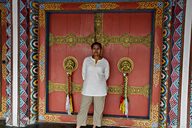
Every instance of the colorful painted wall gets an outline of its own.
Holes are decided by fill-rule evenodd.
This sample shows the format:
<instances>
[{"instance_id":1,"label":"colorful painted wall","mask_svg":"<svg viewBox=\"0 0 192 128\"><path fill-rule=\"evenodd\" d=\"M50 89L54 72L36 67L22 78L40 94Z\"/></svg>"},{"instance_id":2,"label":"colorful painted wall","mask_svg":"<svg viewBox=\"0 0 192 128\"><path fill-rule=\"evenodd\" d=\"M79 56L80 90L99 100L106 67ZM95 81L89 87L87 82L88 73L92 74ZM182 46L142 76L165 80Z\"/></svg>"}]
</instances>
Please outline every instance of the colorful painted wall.
<instances>
[{"instance_id":1,"label":"colorful painted wall","mask_svg":"<svg viewBox=\"0 0 192 128\"><path fill-rule=\"evenodd\" d=\"M63 97L63 104L65 100L66 84L67 75L60 79L50 75L50 71L58 69L60 65L51 66L56 63L51 64L54 57L58 59L63 57L53 53L55 46L56 51L63 47L68 52L58 51L65 56L72 55L78 58L78 62L82 60L80 54L74 54L75 46L69 46L70 39L78 39L75 45L84 49L86 55L89 53L88 49L94 38L90 35L90 41L72 37L66 36L68 31L79 31L71 28L66 30L66 35L61 35L64 31L58 32L54 23L58 23L65 20L65 16L76 14L89 13L94 20L94 13L102 12L106 11L116 13L124 10L125 15L129 15L134 18L135 17L130 15L138 13L146 15L149 19L146 33L150 33L148 52L147 63L149 67L146 79L148 79L146 88L132 87L134 84L134 73L137 74L136 70L130 75L130 85L128 89L133 91L129 91L130 102L132 105L131 98L140 97L146 98L146 103L148 114L144 114L139 118L131 118L131 113L135 111L130 110L130 114L127 119L121 114L109 116L104 116L104 125L109 126L121 126L120 122L124 122L123 126L154 127L178 127L180 123L181 89L183 85L181 83L182 79L182 63L183 57L185 12L186 0L148 1L139 1L135 2L131 1L109 0L97 1L81 0L76 2L68 0L52 0L46 1L40 0L36 1L24 0L18 0L18 47L18 96L19 100L18 107L18 125L22 127L28 125L38 122L60 122L75 123L76 117L76 113L72 115L67 115L64 106L61 110L58 105L54 106L52 99L59 96ZM12 106L13 102L12 97L12 84L13 80L11 75L13 70L12 63L12 24L11 17L12 13L11 8L11 1L5 1L7 15L6 20L7 23L4 29L7 33L6 39L2 36L3 41L1 45L5 43L7 47L6 54L2 52L2 58L6 56L7 61L6 63L6 78L2 87L2 103L6 104L0 116L6 118L7 124L12 125ZM117 66L110 57L111 49L118 47L121 51L125 51L125 55L121 52L117 53L121 57L126 56L134 58L135 66L136 69L139 58L131 54L132 49L140 47L142 52L143 44L130 44L128 42L122 45L131 45L126 47L118 44L119 46L112 44L105 46L106 52L104 54L110 61L113 67ZM123 79L119 82L110 80L109 92L109 100L112 102L116 95L115 102L119 103L120 96L122 92L121 86L114 86L114 83L119 84L123 83ZM78 84L78 74L81 72L79 68L74 74L74 80L76 80L77 85L74 84L75 89L74 94L76 98L80 96L81 80ZM137 28L133 27L130 31L124 30L124 33L129 32L134 35L134 41L140 40L144 41L147 37L143 37L142 32L138 33ZM102 20L104 24L107 20L118 15L111 15ZM78 106L77 102L81 99L73 99L78 113ZM50 47L48 43L64 43L54 45L54 47ZM104 38L110 40L109 42L118 43L109 37ZM139 20L135 19L134 23L138 22L138 26L141 24ZM111 33L106 27L103 31ZM114 70L114 73L121 75L118 71ZM191 119L187 125L191 127ZM187 118L191 118L191 113L189 113ZM138 93L134 94L134 90L138 90ZM91 125L91 116L88 122ZM93 31L100 32L99 29L95 31L93 26ZM189 83L189 96L191 87ZM139 90L146 90L147 94L142 91ZM63 17L64 19L59 20L59 17ZM83 44L83 41L90 44ZM143 18L138 14L138 18ZM106 111L106 115L111 113ZM125 35L124 39L129 38ZM84 35L88 34L86 30ZM118 30L118 34L122 32ZM65 74L63 70L61 74ZM94 25L94 22L89 24ZM68 25L63 27L70 26L68 22ZM191 99L188 103L191 104ZM188 107L189 111L192 108ZM2 69L5 69L2 65ZM125 19L124 21L129 22ZM124 27L126 28L126 23ZM91 29L89 29L91 34ZM81 43L84 45L79 45Z\"/></svg>"}]
</instances>

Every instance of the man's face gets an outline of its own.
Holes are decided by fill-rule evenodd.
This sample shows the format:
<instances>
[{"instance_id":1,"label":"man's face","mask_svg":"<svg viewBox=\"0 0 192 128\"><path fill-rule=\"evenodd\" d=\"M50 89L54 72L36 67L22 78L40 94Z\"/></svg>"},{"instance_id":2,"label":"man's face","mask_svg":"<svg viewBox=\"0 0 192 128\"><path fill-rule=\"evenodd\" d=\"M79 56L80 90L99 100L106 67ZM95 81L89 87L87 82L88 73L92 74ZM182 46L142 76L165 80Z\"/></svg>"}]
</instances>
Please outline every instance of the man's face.
<instances>
[{"instance_id":1,"label":"man's face","mask_svg":"<svg viewBox=\"0 0 192 128\"><path fill-rule=\"evenodd\" d=\"M99 45L94 45L92 49L92 52L93 56L100 56L101 54L101 47L100 49Z\"/></svg>"}]
</instances>

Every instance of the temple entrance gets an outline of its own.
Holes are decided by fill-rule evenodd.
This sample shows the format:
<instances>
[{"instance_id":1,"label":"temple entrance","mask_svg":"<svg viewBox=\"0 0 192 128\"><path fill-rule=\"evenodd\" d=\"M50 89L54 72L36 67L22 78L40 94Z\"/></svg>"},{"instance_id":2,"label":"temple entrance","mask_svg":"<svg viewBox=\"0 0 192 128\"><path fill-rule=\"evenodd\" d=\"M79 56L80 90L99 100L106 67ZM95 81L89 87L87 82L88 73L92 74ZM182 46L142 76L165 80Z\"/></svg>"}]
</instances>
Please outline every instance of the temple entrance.
<instances>
[{"instance_id":1,"label":"temple entrance","mask_svg":"<svg viewBox=\"0 0 192 128\"><path fill-rule=\"evenodd\" d=\"M134 121L132 120L144 120L152 118L154 112L158 113L158 107L160 91L160 71L159 66L160 67L161 47L161 29L158 28L157 22L154 22L154 12L149 10L121 10L89 11L72 11L48 11L44 14L46 22L40 20L40 47L39 51L40 55L40 74L39 79L40 83L39 90L39 103L40 115L44 115L44 119L40 116L40 120L47 120L71 122L76 122L76 114L79 112L81 100L82 77L81 72L84 58L91 55L91 50L90 45L95 41L100 42L103 46L103 56L109 61L110 67L110 76L108 82L108 93L104 113L104 125L123 126L131 125ZM128 113L127 115L120 110L121 97L126 95L128 99ZM68 93L72 93L72 103L73 109L71 116L66 109L66 99ZM75 69L70 71L70 73L65 70L73 68L73 64ZM89 111L90 116L93 112L92 106ZM91 115L87 122L92 120ZM155 116L154 120L159 120ZM70 63L72 64L70 68Z\"/></svg>"},{"instance_id":2,"label":"temple entrance","mask_svg":"<svg viewBox=\"0 0 192 128\"><path fill-rule=\"evenodd\" d=\"M143 117L148 118L149 114L149 106L150 101L149 94L149 86L151 86L150 78L152 74L150 72L151 63L150 56L152 57L152 43L150 33L152 33L152 17L151 13L142 13L117 12L113 13L94 13L90 14L86 13L74 14L59 14L49 13L49 46L47 46L47 59L48 57L47 66L47 86L49 87L47 101L48 105L47 112L54 112L65 113L65 106L67 87L67 74L64 69L63 64L64 59L69 56L72 56L76 58L78 63L78 68L72 75L72 85L74 108L74 112L77 113L79 109L81 98L80 90L82 85L81 70L83 59L87 56L91 55L90 45L96 40L104 45L103 56L108 59L110 66L110 77L108 81L109 93L106 100L106 108L104 112L104 116L111 116L126 117L121 113L119 109L120 97L122 93L123 81L123 74L118 69L118 61L124 57L128 57L134 62L134 67L128 76L128 81L129 117ZM139 23L142 19L143 23ZM136 92L132 90L140 90ZM92 113L91 109L90 113Z\"/></svg>"}]
</instances>

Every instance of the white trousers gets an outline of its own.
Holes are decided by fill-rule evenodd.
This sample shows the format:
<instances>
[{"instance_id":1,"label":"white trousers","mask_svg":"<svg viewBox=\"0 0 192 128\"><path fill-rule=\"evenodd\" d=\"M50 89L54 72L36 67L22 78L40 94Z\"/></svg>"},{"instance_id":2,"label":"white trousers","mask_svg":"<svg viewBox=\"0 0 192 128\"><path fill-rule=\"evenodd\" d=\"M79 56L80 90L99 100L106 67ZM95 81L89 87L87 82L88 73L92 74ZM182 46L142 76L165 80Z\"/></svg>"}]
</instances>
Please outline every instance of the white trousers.
<instances>
[{"instance_id":1,"label":"white trousers","mask_svg":"<svg viewBox=\"0 0 192 128\"><path fill-rule=\"evenodd\" d=\"M107 96L86 96L82 95L82 99L81 103L80 110L77 116L77 126L86 126L87 116L91 103L93 102L94 106L93 122L93 125L95 125L99 127L101 127L103 114L104 107L105 101L105 97Z\"/></svg>"}]
</instances>

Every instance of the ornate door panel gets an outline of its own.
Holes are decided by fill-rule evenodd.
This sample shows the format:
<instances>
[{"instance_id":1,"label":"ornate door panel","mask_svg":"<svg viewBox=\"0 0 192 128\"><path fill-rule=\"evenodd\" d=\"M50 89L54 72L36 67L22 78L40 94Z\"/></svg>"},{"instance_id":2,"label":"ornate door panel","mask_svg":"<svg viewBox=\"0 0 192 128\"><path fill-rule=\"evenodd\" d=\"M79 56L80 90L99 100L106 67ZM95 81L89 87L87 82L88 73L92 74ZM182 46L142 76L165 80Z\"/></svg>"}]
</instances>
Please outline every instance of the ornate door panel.
<instances>
[{"instance_id":1,"label":"ornate door panel","mask_svg":"<svg viewBox=\"0 0 192 128\"><path fill-rule=\"evenodd\" d=\"M122 117L126 117L120 113L119 107L121 92L116 92L115 89L121 89L123 85L123 74L119 72L117 66L118 62L121 58L128 57L133 61L134 67L132 71L128 76L128 85L129 113L129 117L135 117L133 118L142 117L148 118L149 113L148 108L149 101L148 96L149 98L150 75L150 54L152 45L150 41L150 34L152 31L152 17L151 13L146 13L144 12L140 13L136 12L132 13L128 12L120 12L118 13L107 13L103 14L103 30L102 35L105 37L103 43L106 44L104 51L104 55L109 61L111 68L111 73L110 78L108 82L109 88L111 87L113 91L111 92L120 94L112 94L107 97L107 103L105 111L111 115L117 115Z\"/></svg>"},{"instance_id":2,"label":"ornate door panel","mask_svg":"<svg viewBox=\"0 0 192 128\"><path fill-rule=\"evenodd\" d=\"M85 13L86 14L58 14L52 13L54 14L49 14L49 35L50 33L49 42L49 48L48 46L46 50L47 50L48 66L47 72L48 76L48 85L51 89L47 90L49 91L48 100L48 109L49 111L58 112L66 112L65 107L67 87L67 74L64 69L64 59L67 57L72 56L76 58L78 63L78 67L76 71L72 74L72 81L75 88L73 90L74 94L73 96L74 102L74 108L75 112L78 112L81 99L79 91L77 94L77 90L76 88L80 88L82 83L81 70L83 60L86 56L91 54L91 51L89 46L91 39L88 43L88 38L92 39L91 36L93 35L94 31L94 15ZM57 87L61 89L62 90L58 90ZM58 91L54 91L55 88Z\"/></svg>"},{"instance_id":3,"label":"ornate door panel","mask_svg":"<svg viewBox=\"0 0 192 128\"><path fill-rule=\"evenodd\" d=\"M40 55L39 60L39 121L60 122L67 122L74 123L76 120L76 115L79 110L81 99L81 91L82 83L81 70L83 59L87 56L91 55L90 45L96 40L102 43L104 47L103 56L110 62L110 77L108 81L108 93L105 106L103 123L104 125L123 126L144 126L149 127L158 125L160 90L160 79L162 35L162 7L156 2L151 2L151 6L147 7L143 2L139 3L102 3L98 4L92 3L74 3L70 4L64 3L45 4L40 4L39 19L40 32L39 39L40 44L39 51ZM119 59L128 58L132 61L132 71L127 74L126 81L123 73L118 70ZM76 58L77 69L71 75L71 82L70 84L69 74L66 73L64 66L64 61L68 57L72 57ZM68 115L65 106L69 85L71 84L73 101L73 111L72 115ZM119 109L121 97L124 91L128 93L128 116L124 115ZM88 124L92 124L91 115L88 119ZM92 114L94 108L90 108L89 114ZM125 91L125 86L128 89Z\"/></svg>"}]
</instances>

